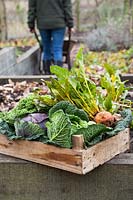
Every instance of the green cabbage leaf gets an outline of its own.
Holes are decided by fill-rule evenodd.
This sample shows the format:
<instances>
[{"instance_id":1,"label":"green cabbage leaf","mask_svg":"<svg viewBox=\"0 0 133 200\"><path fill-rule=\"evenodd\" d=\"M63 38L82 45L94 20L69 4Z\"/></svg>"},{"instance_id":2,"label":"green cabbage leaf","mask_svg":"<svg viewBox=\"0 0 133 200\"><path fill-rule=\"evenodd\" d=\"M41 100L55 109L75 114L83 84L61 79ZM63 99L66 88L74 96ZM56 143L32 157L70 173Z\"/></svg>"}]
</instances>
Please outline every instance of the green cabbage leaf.
<instances>
[{"instance_id":1,"label":"green cabbage leaf","mask_svg":"<svg viewBox=\"0 0 133 200\"><path fill-rule=\"evenodd\" d=\"M52 107L49 111L49 117L51 117L53 113L60 109L64 111L64 113L67 113L65 114L76 116L83 120L88 121L89 121L89 119L87 113L83 110L78 108L74 105L72 104L68 101L61 101L59 102Z\"/></svg>"},{"instance_id":2,"label":"green cabbage leaf","mask_svg":"<svg viewBox=\"0 0 133 200\"><path fill-rule=\"evenodd\" d=\"M62 111L64 110L59 110L55 112L54 112L50 118L50 121L46 122L47 132L48 137L49 139L49 143L53 143L61 147L70 148L71 146L71 123L69 117Z\"/></svg>"}]
</instances>

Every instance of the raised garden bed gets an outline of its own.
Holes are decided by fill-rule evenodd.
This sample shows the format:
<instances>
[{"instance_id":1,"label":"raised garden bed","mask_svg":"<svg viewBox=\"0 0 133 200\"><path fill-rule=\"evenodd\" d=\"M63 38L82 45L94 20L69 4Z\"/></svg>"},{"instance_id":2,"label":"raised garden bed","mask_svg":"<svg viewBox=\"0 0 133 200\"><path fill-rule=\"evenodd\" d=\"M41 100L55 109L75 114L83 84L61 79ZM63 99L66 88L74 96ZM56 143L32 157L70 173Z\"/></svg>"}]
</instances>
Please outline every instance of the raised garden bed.
<instances>
[{"instance_id":1,"label":"raised garden bed","mask_svg":"<svg viewBox=\"0 0 133 200\"><path fill-rule=\"evenodd\" d=\"M41 76L40 75L36 81L33 75L32 77L33 81L31 81L30 77L28 78L23 76L19 77L18 78L17 76L11 79L9 78L11 77L1 77L0 80L0 112L4 111L8 111L15 107L15 106L21 98L25 97L26 96L31 92L38 87L44 89L44 91L46 87L40 82L39 83L39 78L44 78Z\"/></svg>"},{"instance_id":2,"label":"raised garden bed","mask_svg":"<svg viewBox=\"0 0 133 200\"><path fill-rule=\"evenodd\" d=\"M132 200L133 193L132 189L133 177L133 154L129 153L122 153L114 158L110 161L101 166L89 173L83 176L54 168L26 161L21 159L17 159L13 157L0 154L0 175L1 179L0 183L1 189L0 195L0 199L5 200L19 200L17 199L38 200L36 199L44 200L44 198L47 200L55 199L56 200L61 200L63 199L68 200L72 199L81 200L89 200L87 199L96 200L108 200L110 197L110 200Z\"/></svg>"},{"instance_id":3,"label":"raised garden bed","mask_svg":"<svg viewBox=\"0 0 133 200\"><path fill-rule=\"evenodd\" d=\"M14 76L19 75L33 75L38 74L40 73L39 68L39 49L38 45L37 45L30 48L28 46L27 50L25 46L25 48L21 47L21 54L20 52L20 48L18 51L19 56L16 55L16 51L15 47L9 47L3 48L0 52L0 76L6 75L4 76L10 75ZM22 49L24 50L22 53ZM26 50L28 51L25 51Z\"/></svg>"},{"instance_id":4,"label":"raised garden bed","mask_svg":"<svg viewBox=\"0 0 133 200\"><path fill-rule=\"evenodd\" d=\"M133 83L133 74L122 74L121 77L122 81L127 81L128 85L130 83Z\"/></svg>"}]
</instances>

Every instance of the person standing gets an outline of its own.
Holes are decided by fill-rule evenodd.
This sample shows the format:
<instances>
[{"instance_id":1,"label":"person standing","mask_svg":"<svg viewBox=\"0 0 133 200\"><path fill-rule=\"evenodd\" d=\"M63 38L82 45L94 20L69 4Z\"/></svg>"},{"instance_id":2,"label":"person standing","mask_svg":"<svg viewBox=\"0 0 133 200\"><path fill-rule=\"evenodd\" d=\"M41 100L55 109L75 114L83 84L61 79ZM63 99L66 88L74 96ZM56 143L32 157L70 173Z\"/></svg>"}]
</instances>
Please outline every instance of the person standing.
<instances>
[{"instance_id":1,"label":"person standing","mask_svg":"<svg viewBox=\"0 0 133 200\"><path fill-rule=\"evenodd\" d=\"M30 32L34 33L36 25L40 33L41 38L43 47L43 69L45 73L46 74L50 74L50 65L52 64L52 60L53 60L54 64L60 66L64 65L63 64L63 45L66 28L68 28L68 32L71 32L71 28L73 28L73 27L72 5L71 0L28 0L28 26L30 30Z\"/></svg>"}]
</instances>

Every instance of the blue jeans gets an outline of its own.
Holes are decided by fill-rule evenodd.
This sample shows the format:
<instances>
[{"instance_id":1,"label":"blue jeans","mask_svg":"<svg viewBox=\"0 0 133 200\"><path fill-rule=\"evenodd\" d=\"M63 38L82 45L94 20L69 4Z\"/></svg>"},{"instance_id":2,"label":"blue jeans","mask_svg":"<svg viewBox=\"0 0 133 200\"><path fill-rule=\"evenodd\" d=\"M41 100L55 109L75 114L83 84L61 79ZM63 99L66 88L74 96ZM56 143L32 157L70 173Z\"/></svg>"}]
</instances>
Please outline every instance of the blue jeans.
<instances>
[{"instance_id":1,"label":"blue jeans","mask_svg":"<svg viewBox=\"0 0 133 200\"><path fill-rule=\"evenodd\" d=\"M41 37L43 46L43 59L44 61L49 60L54 60L55 64L58 61L62 61L63 57L63 45L65 32L65 28L59 28L55 29L39 30L40 32Z\"/></svg>"}]
</instances>

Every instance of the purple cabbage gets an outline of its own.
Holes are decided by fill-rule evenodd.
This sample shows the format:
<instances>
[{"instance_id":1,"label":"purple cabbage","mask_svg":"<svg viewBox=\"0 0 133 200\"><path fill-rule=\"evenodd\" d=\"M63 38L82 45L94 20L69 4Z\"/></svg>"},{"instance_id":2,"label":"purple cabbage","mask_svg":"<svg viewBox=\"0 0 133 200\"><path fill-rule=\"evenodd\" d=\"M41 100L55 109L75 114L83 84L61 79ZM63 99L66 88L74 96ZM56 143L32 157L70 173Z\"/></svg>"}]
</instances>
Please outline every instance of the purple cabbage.
<instances>
[{"instance_id":1,"label":"purple cabbage","mask_svg":"<svg viewBox=\"0 0 133 200\"><path fill-rule=\"evenodd\" d=\"M33 114L28 114L26 117L22 118L22 120L27 122L31 122L35 124L38 124L42 129L46 129L45 123L48 121L48 115L44 113L31 113Z\"/></svg>"}]
</instances>

